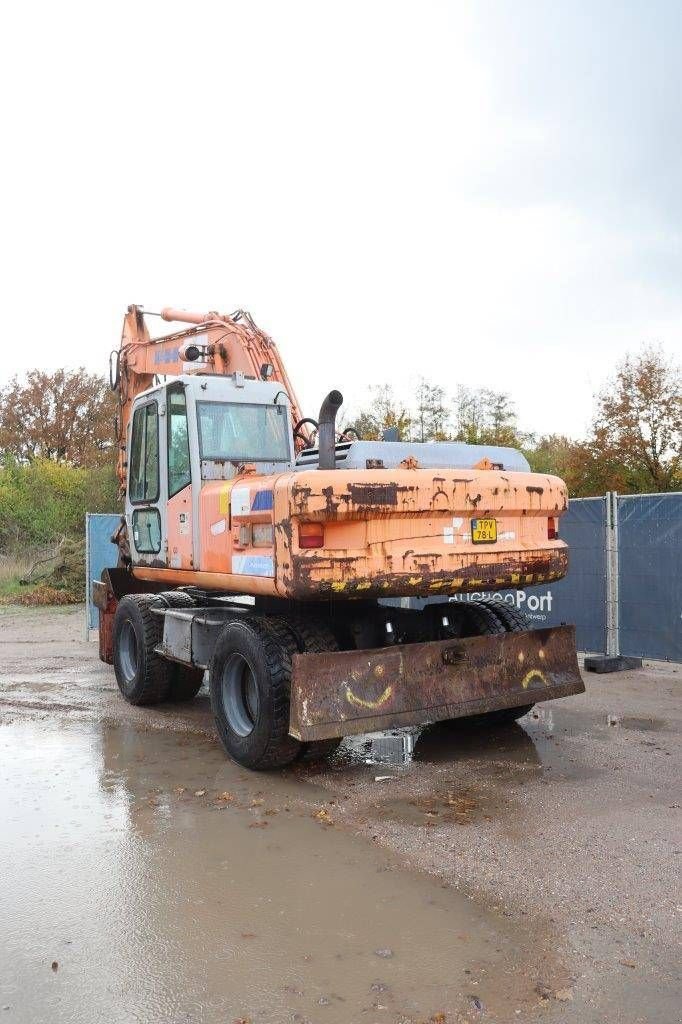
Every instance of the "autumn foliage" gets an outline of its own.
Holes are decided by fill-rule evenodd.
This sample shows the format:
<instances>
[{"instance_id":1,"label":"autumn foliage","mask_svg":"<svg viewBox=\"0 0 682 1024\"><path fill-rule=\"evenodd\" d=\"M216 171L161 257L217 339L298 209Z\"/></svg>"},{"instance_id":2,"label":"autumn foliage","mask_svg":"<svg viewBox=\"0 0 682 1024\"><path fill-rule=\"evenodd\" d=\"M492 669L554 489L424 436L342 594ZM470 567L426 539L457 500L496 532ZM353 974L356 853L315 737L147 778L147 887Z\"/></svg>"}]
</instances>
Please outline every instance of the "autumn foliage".
<instances>
[{"instance_id":1,"label":"autumn foliage","mask_svg":"<svg viewBox=\"0 0 682 1024\"><path fill-rule=\"evenodd\" d=\"M30 371L22 381L15 377L0 391L0 452L21 461L32 461L38 457L81 467L102 466L112 461L114 440L113 424L117 401L103 377L86 373L83 368L71 371L61 369L51 373L35 370Z\"/></svg>"},{"instance_id":2,"label":"autumn foliage","mask_svg":"<svg viewBox=\"0 0 682 1024\"><path fill-rule=\"evenodd\" d=\"M35 369L22 380L15 378L0 390L0 552L7 554L32 552L39 553L69 537L82 539L86 512L111 512L119 509L118 489L114 467L113 423L115 403L105 379L79 371L58 370L51 375Z\"/></svg>"}]
</instances>

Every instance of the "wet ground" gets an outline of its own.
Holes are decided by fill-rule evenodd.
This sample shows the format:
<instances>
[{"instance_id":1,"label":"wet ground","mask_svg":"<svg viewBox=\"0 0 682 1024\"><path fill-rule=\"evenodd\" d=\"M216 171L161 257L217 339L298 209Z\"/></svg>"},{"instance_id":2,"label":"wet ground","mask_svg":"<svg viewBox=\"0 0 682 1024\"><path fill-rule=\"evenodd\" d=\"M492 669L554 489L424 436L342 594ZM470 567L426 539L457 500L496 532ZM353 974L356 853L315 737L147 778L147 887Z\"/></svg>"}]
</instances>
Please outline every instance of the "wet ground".
<instances>
[{"instance_id":1,"label":"wet ground","mask_svg":"<svg viewBox=\"0 0 682 1024\"><path fill-rule=\"evenodd\" d=\"M678 1021L679 1016L680 706L682 674L671 669L587 677L588 694L542 706L513 727L493 731L449 726L355 738L331 764L265 775L249 773L227 760L216 740L204 691L188 708L132 709L119 698L111 670L97 661L96 645L83 642L81 609L23 610L0 608L0 950L0 1022L292 1022L440 1024L469 1021Z\"/></svg>"}]
</instances>

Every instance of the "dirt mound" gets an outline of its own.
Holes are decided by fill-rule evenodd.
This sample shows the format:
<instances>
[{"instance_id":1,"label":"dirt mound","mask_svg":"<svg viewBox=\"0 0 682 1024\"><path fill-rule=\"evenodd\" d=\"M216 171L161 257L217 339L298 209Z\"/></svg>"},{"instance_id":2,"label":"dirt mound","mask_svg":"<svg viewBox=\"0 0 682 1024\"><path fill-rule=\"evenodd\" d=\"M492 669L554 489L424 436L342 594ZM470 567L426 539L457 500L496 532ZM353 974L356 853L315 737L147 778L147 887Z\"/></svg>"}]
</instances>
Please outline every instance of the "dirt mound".
<instances>
[{"instance_id":1,"label":"dirt mound","mask_svg":"<svg viewBox=\"0 0 682 1024\"><path fill-rule=\"evenodd\" d=\"M85 539L74 540L67 537L60 546L59 560L52 570L41 582L41 587L63 592L69 594L74 601L83 601L85 597Z\"/></svg>"},{"instance_id":2,"label":"dirt mound","mask_svg":"<svg viewBox=\"0 0 682 1024\"><path fill-rule=\"evenodd\" d=\"M25 592L11 598L11 602L29 606L46 605L59 605L79 603L85 600L85 543L83 539L64 538L59 544L57 550L47 558L42 559L34 565L22 582L27 588Z\"/></svg>"}]
</instances>

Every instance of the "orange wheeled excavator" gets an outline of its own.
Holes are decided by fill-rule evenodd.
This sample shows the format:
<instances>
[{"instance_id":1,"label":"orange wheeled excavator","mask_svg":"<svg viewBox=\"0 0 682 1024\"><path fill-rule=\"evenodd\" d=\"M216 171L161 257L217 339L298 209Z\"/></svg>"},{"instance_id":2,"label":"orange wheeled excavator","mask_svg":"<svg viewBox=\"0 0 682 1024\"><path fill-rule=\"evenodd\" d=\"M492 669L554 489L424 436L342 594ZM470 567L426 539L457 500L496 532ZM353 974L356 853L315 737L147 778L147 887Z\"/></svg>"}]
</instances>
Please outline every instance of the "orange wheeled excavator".
<instances>
[{"instance_id":1,"label":"orange wheeled excavator","mask_svg":"<svg viewBox=\"0 0 682 1024\"><path fill-rule=\"evenodd\" d=\"M100 617L100 658L113 665L121 693L133 705L192 699L207 673L215 724L227 752L242 765L256 769L281 767L302 755L324 756L346 735L473 715L512 720L524 715L535 702L582 692L572 625L534 630L515 607L500 600L458 601L457 595L558 581L567 571L567 547L558 535L558 522L567 505L566 485L556 477L531 473L524 457L513 449L445 442L368 441L335 429L342 395L331 390L316 420L304 418L277 348L246 312L197 314L166 308L159 315L179 328L152 339L142 307L128 307L119 350L112 353L111 382L120 399L117 421L118 469L126 509L116 536L119 560L92 585Z\"/></svg>"}]
</instances>

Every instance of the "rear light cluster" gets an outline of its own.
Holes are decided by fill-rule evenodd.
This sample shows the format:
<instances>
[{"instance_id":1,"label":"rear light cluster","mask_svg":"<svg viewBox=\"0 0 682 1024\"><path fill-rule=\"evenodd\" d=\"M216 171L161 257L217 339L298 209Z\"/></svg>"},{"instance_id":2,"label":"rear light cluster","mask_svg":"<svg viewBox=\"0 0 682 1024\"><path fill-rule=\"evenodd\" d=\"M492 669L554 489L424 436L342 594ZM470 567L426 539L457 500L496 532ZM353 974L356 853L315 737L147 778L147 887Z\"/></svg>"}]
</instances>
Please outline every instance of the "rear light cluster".
<instances>
[{"instance_id":1,"label":"rear light cluster","mask_svg":"<svg viewBox=\"0 0 682 1024\"><path fill-rule=\"evenodd\" d=\"M253 546L257 547L272 546L274 543L274 528L272 524L263 523L263 524L256 523L254 524L242 524L239 528L239 545L242 547Z\"/></svg>"},{"instance_id":2,"label":"rear light cluster","mask_svg":"<svg viewBox=\"0 0 682 1024\"><path fill-rule=\"evenodd\" d=\"M274 525L267 523L254 523L252 527L252 542L254 546L271 546L274 542Z\"/></svg>"},{"instance_id":3,"label":"rear light cluster","mask_svg":"<svg viewBox=\"0 0 682 1024\"><path fill-rule=\"evenodd\" d=\"M319 548L324 546L324 524L316 522L300 522L298 530L299 548Z\"/></svg>"},{"instance_id":4,"label":"rear light cluster","mask_svg":"<svg viewBox=\"0 0 682 1024\"><path fill-rule=\"evenodd\" d=\"M555 517L549 517L547 521L547 534L548 540L554 540L558 539L559 535L558 524L558 519Z\"/></svg>"}]
</instances>

